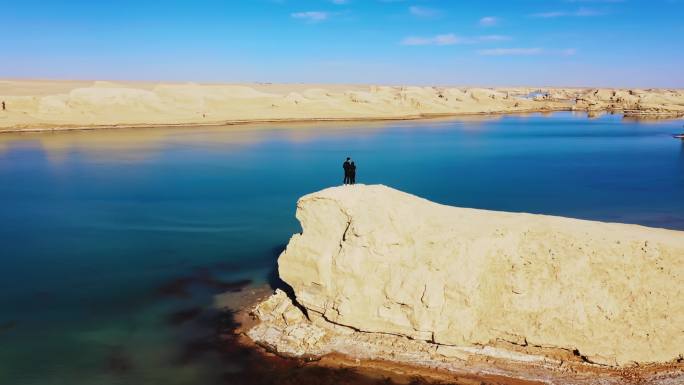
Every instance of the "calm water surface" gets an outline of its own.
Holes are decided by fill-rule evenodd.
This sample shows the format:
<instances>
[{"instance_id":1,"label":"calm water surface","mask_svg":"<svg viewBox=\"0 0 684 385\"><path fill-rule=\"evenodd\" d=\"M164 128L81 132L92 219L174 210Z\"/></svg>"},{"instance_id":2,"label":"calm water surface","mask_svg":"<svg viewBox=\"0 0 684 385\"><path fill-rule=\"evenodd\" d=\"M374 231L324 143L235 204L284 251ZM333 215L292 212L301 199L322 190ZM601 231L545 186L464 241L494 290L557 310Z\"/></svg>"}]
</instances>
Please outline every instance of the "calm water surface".
<instances>
[{"instance_id":1,"label":"calm water surface","mask_svg":"<svg viewBox=\"0 0 684 385\"><path fill-rule=\"evenodd\" d=\"M294 217L295 202L299 196L342 182L341 161L349 154L357 161L359 183L381 183L446 204L489 209L531 212L630 223L684 230L684 146L669 135L682 130L682 121L640 122L609 115L594 119L568 112L544 116L538 115L390 123L309 124L296 126L123 130L0 136L0 384L90 384L194 384L241 383L244 351L227 355L196 342L218 324L209 310L214 293L241 286L240 280L249 279L256 285L267 282L279 250L300 227Z\"/></svg>"}]
</instances>

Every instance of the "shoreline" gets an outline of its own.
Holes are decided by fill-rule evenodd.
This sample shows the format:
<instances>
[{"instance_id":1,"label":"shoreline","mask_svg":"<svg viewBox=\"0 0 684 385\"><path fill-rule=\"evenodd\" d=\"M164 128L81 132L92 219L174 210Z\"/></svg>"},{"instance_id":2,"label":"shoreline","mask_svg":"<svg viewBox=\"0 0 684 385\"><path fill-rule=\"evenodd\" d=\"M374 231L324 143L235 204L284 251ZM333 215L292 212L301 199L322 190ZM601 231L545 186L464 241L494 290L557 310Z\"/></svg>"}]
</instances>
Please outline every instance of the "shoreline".
<instances>
[{"instance_id":1,"label":"shoreline","mask_svg":"<svg viewBox=\"0 0 684 385\"><path fill-rule=\"evenodd\" d=\"M580 112L587 113L587 111L574 110L570 108L549 108L509 111L477 112L449 113L428 113L416 115L389 117L361 117L355 118L351 117L329 118L301 118L267 119L232 120L213 122L171 123L167 124L159 123L123 124L101 125L48 125L51 127L32 126L25 128L21 127L15 128L0 128L0 134L17 133L35 133L81 131L128 129L165 128L179 128L237 126L246 126L260 124L316 123L353 122L390 122L413 121L447 118L454 118L474 116L495 116L540 113L571 112ZM682 118L683 115L672 119ZM601 111L607 113L613 113L609 111Z\"/></svg>"},{"instance_id":2,"label":"shoreline","mask_svg":"<svg viewBox=\"0 0 684 385\"><path fill-rule=\"evenodd\" d=\"M378 359L360 359L344 354L335 352L316 357L312 356L300 357L280 353L276 350L249 337L248 331L261 323L253 313L254 308L268 298L263 296L263 289L259 295L253 296L238 309L234 309L234 318L238 325L234 332L238 344L259 354L266 360L270 357L276 357L308 366L314 366L336 370L352 370L357 374L366 377L370 380L389 380L397 384L408 384L418 380L420 384L426 384L433 381L439 384L447 383L454 384L496 383L498 385L540 385L544 383L538 381L506 376L502 375L463 371L459 372L450 371L442 368L413 365L401 362Z\"/></svg>"},{"instance_id":3,"label":"shoreline","mask_svg":"<svg viewBox=\"0 0 684 385\"><path fill-rule=\"evenodd\" d=\"M234 315L238 325L234 331L238 344L259 354L266 360L269 356L297 362L307 366L315 366L337 370L351 369L356 373L371 379L389 379L398 384L407 384L418 379L422 383L434 381L439 384L470 384L493 383L500 385L554 385L558 384L591 385L597 384L615 385L674 384L684 378L684 364L681 360L659 364L637 365L622 367L612 367L584 361L582 357L570 355L564 359L549 360L548 357L528 361L477 353L463 355L455 359L448 359L441 361L421 361L413 362L397 357L393 360L352 355L347 352L331 352L320 355L297 355L278 351L277 347L253 339L249 334L250 330L270 322L259 319L257 307L265 300L262 291L259 297L253 297L240 308L236 310Z\"/></svg>"},{"instance_id":4,"label":"shoreline","mask_svg":"<svg viewBox=\"0 0 684 385\"><path fill-rule=\"evenodd\" d=\"M571 108L547 108L511 111L476 112L450 113L429 113L417 115L392 117L324 118L303 118L232 120L214 122L168 123L115 124L109 125L48 125L51 127L32 126L25 128L0 128L0 135L23 133L31 134L82 131L129 129L178 128L237 126L245 126L263 124L270 124L279 125L286 124L364 122L387 122L420 121L435 119L457 119L461 117L475 117L502 116L530 114L540 114L562 112L576 112L588 114L621 114L626 118L642 120L684 120L684 114L658 113L628 113L624 111L605 110L597 111L580 110Z\"/></svg>"}]
</instances>

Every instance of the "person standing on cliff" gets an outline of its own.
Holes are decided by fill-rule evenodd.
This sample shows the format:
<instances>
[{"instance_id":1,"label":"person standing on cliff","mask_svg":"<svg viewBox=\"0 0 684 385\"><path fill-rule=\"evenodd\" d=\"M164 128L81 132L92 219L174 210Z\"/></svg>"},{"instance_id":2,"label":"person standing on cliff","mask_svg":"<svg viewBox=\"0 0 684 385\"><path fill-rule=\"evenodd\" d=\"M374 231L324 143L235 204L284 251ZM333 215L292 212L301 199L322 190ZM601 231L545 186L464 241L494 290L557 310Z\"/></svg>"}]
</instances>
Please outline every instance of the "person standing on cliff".
<instances>
[{"instance_id":1,"label":"person standing on cliff","mask_svg":"<svg viewBox=\"0 0 684 385\"><path fill-rule=\"evenodd\" d=\"M356 170L356 166L354 162L352 161L350 164L350 179L349 183L353 185L355 184Z\"/></svg>"},{"instance_id":2,"label":"person standing on cliff","mask_svg":"<svg viewBox=\"0 0 684 385\"><path fill-rule=\"evenodd\" d=\"M347 157L345 162L343 163L344 175L344 179L343 184L345 184L345 185L350 183L350 172L351 168L350 157Z\"/></svg>"}]
</instances>

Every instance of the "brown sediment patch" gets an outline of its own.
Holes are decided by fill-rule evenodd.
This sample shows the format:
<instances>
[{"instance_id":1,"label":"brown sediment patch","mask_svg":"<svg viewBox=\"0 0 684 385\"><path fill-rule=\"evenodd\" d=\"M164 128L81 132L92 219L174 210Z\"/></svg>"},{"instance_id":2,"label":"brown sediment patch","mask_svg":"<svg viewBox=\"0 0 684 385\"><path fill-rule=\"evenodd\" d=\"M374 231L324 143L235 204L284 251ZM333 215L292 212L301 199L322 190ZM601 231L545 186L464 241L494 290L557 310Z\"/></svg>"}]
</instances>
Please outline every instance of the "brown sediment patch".
<instances>
[{"instance_id":1,"label":"brown sediment patch","mask_svg":"<svg viewBox=\"0 0 684 385\"><path fill-rule=\"evenodd\" d=\"M115 346L117 347L112 347L106 356L105 361L105 368L106 372L116 375L122 375L127 373L131 371L133 367L132 361L123 348L119 346Z\"/></svg>"},{"instance_id":2,"label":"brown sediment patch","mask_svg":"<svg viewBox=\"0 0 684 385\"><path fill-rule=\"evenodd\" d=\"M171 325L179 325L193 320L197 318L202 313L203 309L199 307L195 307L193 308L185 309L177 311L172 313L167 316L167 323Z\"/></svg>"},{"instance_id":3,"label":"brown sediment patch","mask_svg":"<svg viewBox=\"0 0 684 385\"><path fill-rule=\"evenodd\" d=\"M208 289L215 293L230 292L239 292L252 283L250 279L243 279L232 281L223 281L217 278L207 270L201 269L191 276L176 278L164 284L157 288L156 293L164 297L172 297L182 299L191 297L193 288L201 288Z\"/></svg>"},{"instance_id":4,"label":"brown sediment patch","mask_svg":"<svg viewBox=\"0 0 684 385\"><path fill-rule=\"evenodd\" d=\"M473 373L469 373L465 370L459 371L448 371L409 365L397 362L377 360L359 360L340 354L332 354L322 357L316 364L331 367L354 367L361 373L378 371L380 372L399 373L404 376L408 374L438 381L461 384L531 385L550 384L609 384L632 385L661 384L681 384L682 372L684 368L680 365L654 365L647 367L639 367L620 369L613 369L604 367L568 365L560 370L565 373L561 376L550 373L544 374L549 368L535 367L528 365L522 365L494 359L481 358L472 361ZM486 373L482 365L488 365L490 370L502 371L506 370L512 372L533 374L544 378L539 380L521 378L510 376L483 374L478 375L474 372Z\"/></svg>"},{"instance_id":5,"label":"brown sediment patch","mask_svg":"<svg viewBox=\"0 0 684 385\"><path fill-rule=\"evenodd\" d=\"M239 292L252 283L252 281L248 279L237 280L228 282L219 280L212 276L202 276L198 278L197 283L203 285L208 288L212 289L218 293L227 292Z\"/></svg>"},{"instance_id":6,"label":"brown sediment patch","mask_svg":"<svg viewBox=\"0 0 684 385\"><path fill-rule=\"evenodd\" d=\"M190 278L184 277L182 278L177 278L164 284L157 289L157 293L162 296L171 297L182 298L186 298L190 297L189 285L194 281Z\"/></svg>"},{"instance_id":7,"label":"brown sediment patch","mask_svg":"<svg viewBox=\"0 0 684 385\"><path fill-rule=\"evenodd\" d=\"M492 375L457 374L431 369L424 368L386 361L376 360L365 360L361 361L339 354L331 354L321 358L317 363L322 366L334 368L345 367L355 368L359 373L374 377L379 376L384 376L400 383L408 378L420 378L424 380L453 384L474 385L545 385L545 382L539 381L521 379Z\"/></svg>"}]
</instances>

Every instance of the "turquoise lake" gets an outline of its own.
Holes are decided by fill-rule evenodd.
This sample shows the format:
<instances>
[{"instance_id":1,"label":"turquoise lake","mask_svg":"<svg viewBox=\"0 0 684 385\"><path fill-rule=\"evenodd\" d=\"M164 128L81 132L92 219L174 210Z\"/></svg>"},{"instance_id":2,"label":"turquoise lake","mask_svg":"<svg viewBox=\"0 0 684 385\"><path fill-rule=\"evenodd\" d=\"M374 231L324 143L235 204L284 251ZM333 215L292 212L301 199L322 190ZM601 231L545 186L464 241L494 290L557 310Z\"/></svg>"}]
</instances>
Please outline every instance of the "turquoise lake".
<instances>
[{"instance_id":1,"label":"turquoise lake","mask_svg":"<svg viewBox=\"0 0 684 385\"><path fill-rule=\"evenodd\" d=\"M210 310L215 293L272 283L276 258L292 234L301 230L294 216L296 200L305 194L342 183L342 161L349 155L357 164L357 183L383 184L444 204L495 210L538 213L684 230L684 141L672 139L671 134L684 131L682 120L640 121L607 114L590 120L585 114L557 113L373 123L321 123L153 129L129 129L0 135L0 384L16 385L199 384L282 383L264 367L245 373L245 353L222 351L211 338L224 320Z\"/></svg>"}]
</instances>

